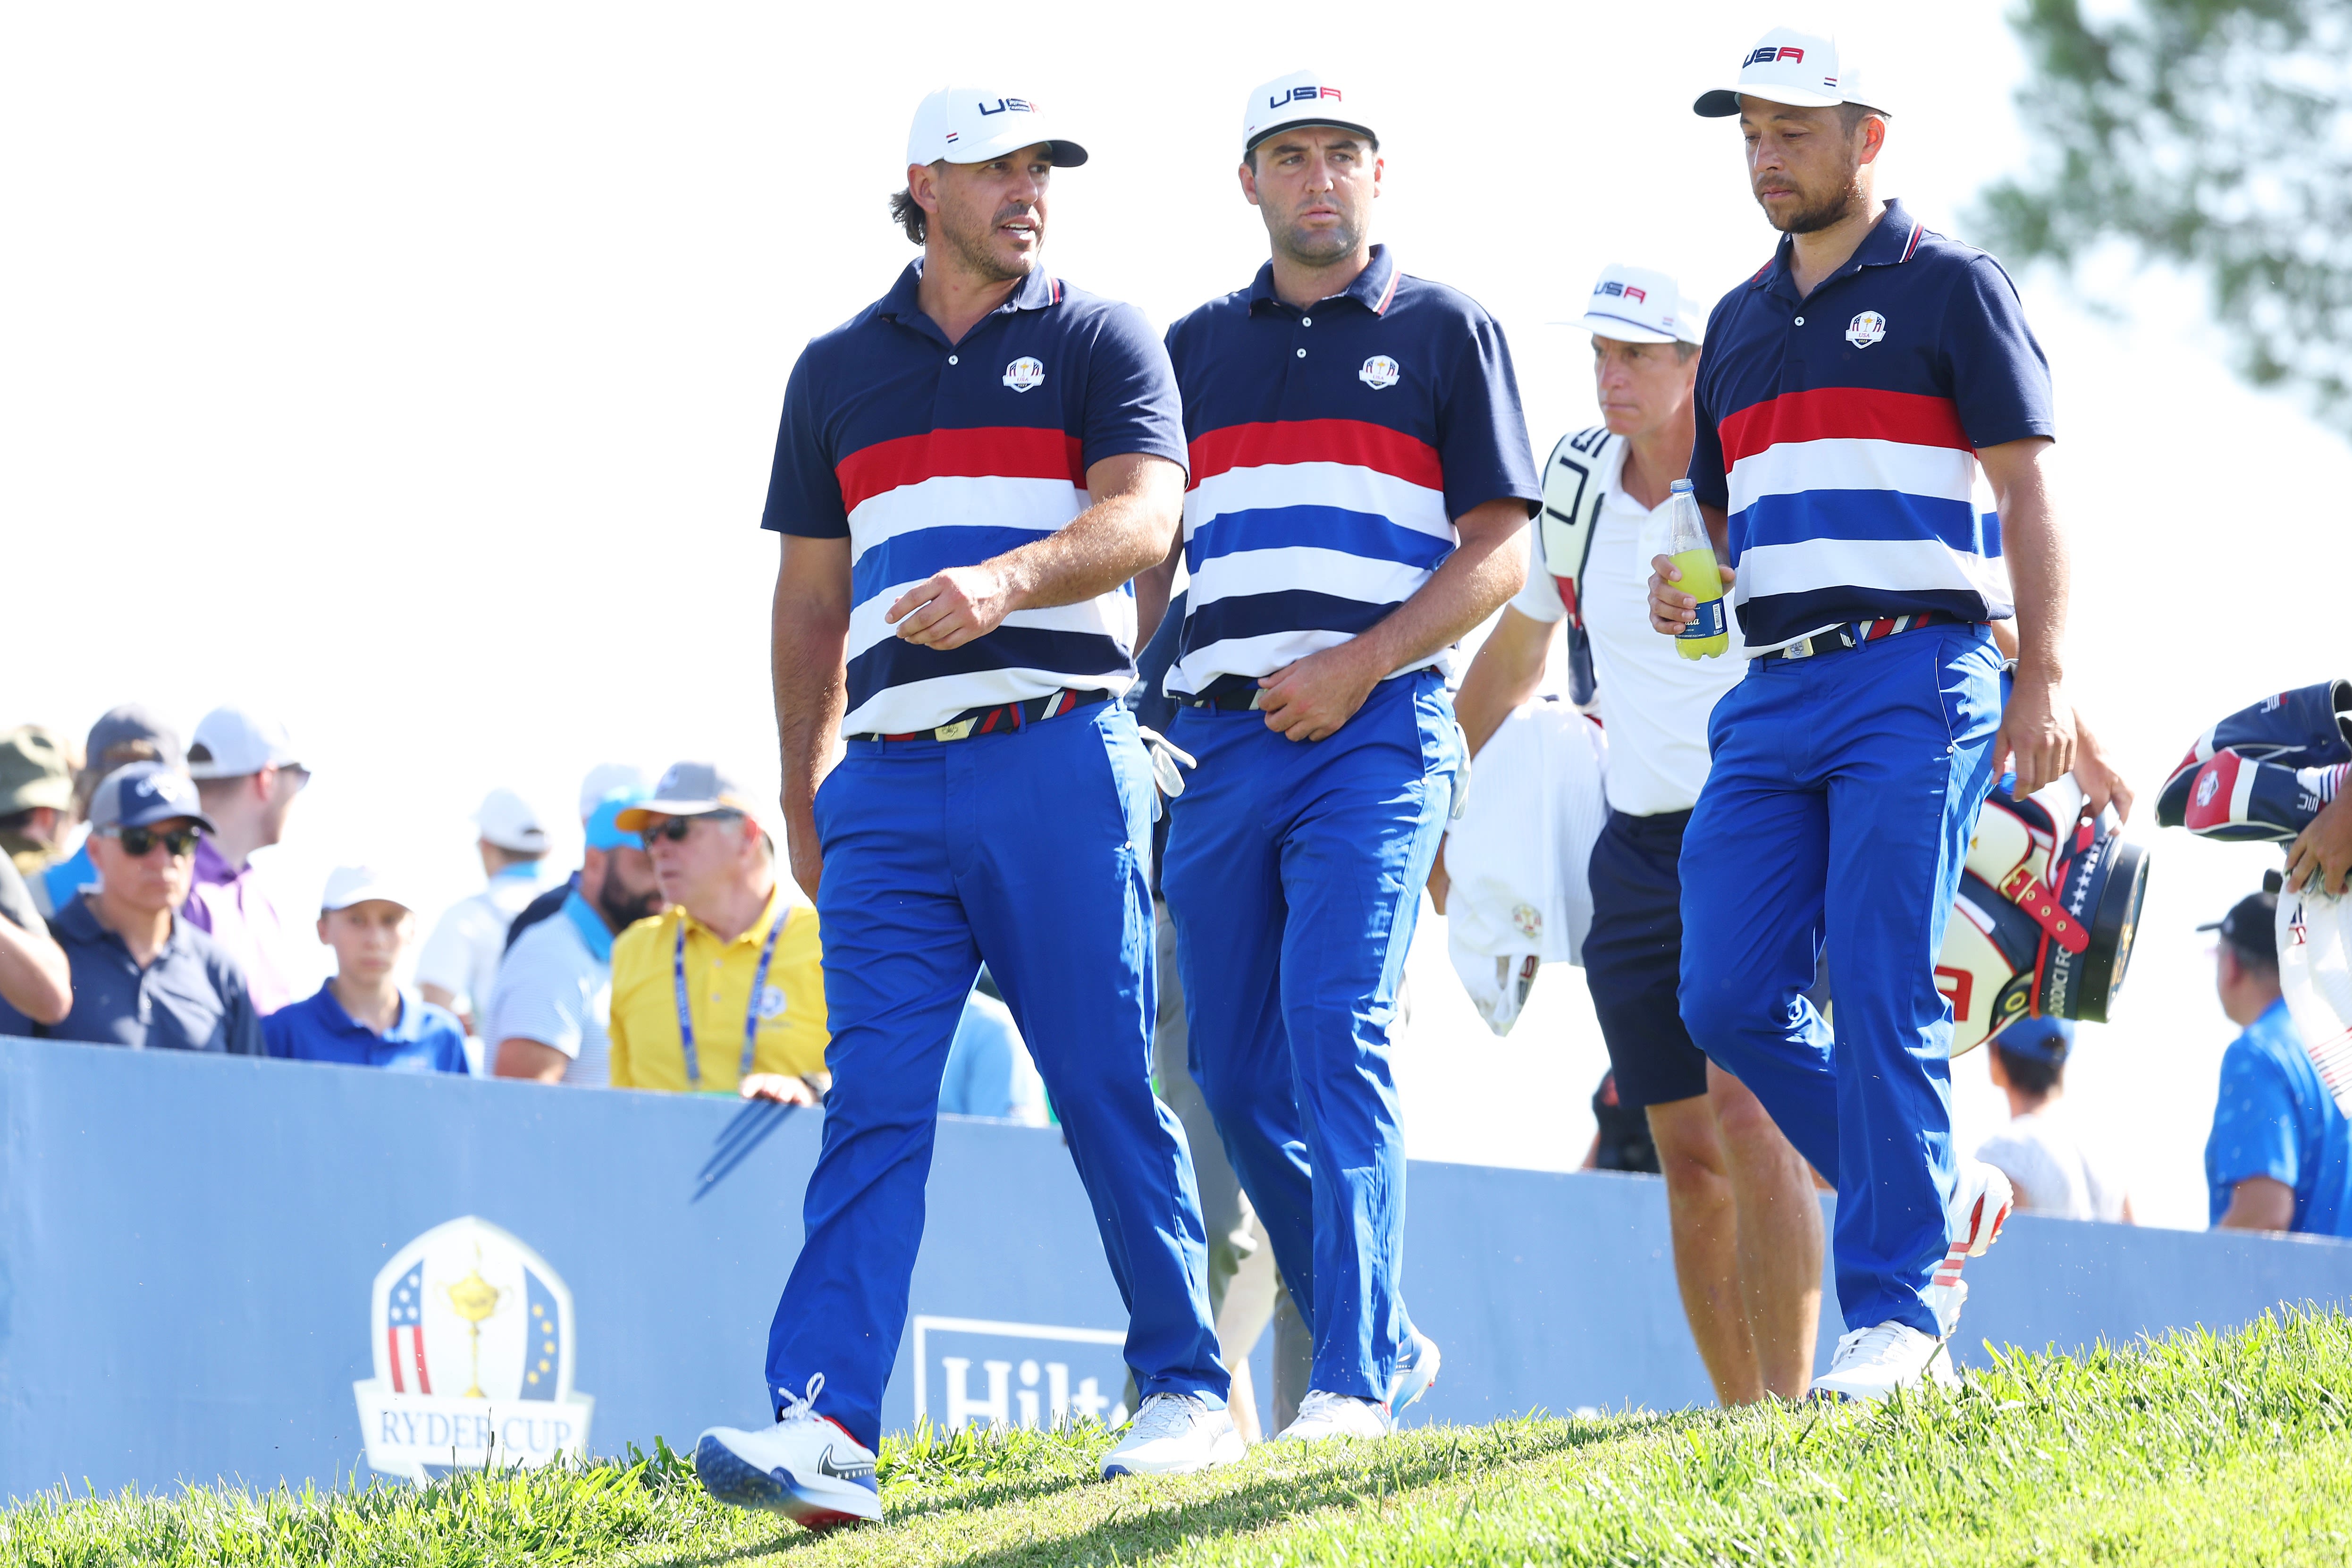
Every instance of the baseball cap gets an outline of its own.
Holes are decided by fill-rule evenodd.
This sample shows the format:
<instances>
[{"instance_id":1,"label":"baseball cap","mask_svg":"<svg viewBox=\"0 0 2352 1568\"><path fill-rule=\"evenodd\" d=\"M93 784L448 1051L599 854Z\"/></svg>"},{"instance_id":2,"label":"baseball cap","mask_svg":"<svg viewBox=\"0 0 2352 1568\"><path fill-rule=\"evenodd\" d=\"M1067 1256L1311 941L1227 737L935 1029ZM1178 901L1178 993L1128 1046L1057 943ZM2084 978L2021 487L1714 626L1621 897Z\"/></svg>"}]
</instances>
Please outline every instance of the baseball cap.
<instances>
[{"instance_id":1,"label":"baseball cap","mask_svg":"<svg viewBox=\"0 0 2352 1568\"><path fill-rule=\"evenodd\" d=\"M120 748L142 742L154 747L159 760L176 771L184 766L184 756L177 732L142 704L123 704L108 711L91 727L85 742L85 766L103 773L111 770L107 765L108 753Z\"/></svg>"},{"instance_id":2,"label":"baseball cap","mask_svg":"<svg viewBox=\"0 0 2352 1568\"><path fill-rule=\"evenodd\" d=\"M2239 900L2221 920L2198 926L2197 931L2218 932L2221 940L2246 955L2266 962L2276 961L2276 919L2278 897L2276 889L2266 888L2264 891L2250 894Z\"/></svg>"},{"instance_id":3,"label":"baseball cap","mask_svg":"<svg viewBox=\"0 0 2352 1568\"><path fill-rule=\"evenodd\" d=\"M615 824L624 832L641 832L651 816L689 816L730 810L758 818L761 814L757 802L713 762L682 761L672 765L659 779L648 798L616 814Z\"/></svg>"},{"instance_id":4,"label":"baseball cap","mask_svg":"<svg viewBox=\"0 0 2352 1568\"><path fill-rule=\"evenodd\" d=\"M1586 313L1577 324L1599 336L1625 342L1663 343L1678 341L1696 344L1703 340L1705 316L1685 300L1674 278L1661 271L1612 262L1603 268L1593 288Z\"/></svg>"},{"instance_id":5,"label":"baseball cap","mask_svg":"<svg viewBox=\"0 0 2352 1568\"><path fill-rule=\"evenodd\" d=\"M1379 136L1364 120L1365 105L1360 101L1351 102L1342 88L1311 70L1298 70L1261 84L1253 89L1244 109L1244 156L1276 131L1297 125L1326 125L1356 132L1378 145Z\"/></svg>"},{"instance_id":6,"label":"baseball cap","mask_svg":"<svg viewBox=\"0 0 2352 1568\"><path fill-rule=\"evenodd\" d=\"M601 850L643 847L643 840L636 832L619 826L618 819L621 815L648 799L647 790L640 787L617 791L604 798L586 817L583 828L586 847Z\"/></svg>"},{"instance_id":7,"label":"baseball cap","mask_svg":"<svg viewBox=\"0 0 2352 1568\"><path fill-rule=\"evenodd\" d=\"M72 805L71 770L62 746L55 735L42 727L25 724L0 735L0 816L9 816L40 807L67 811Z\"/></svg>"},{"instance_id":8,"label":"baseball cap","mask_svg":"<svg viewBox=\"0 0 2352 1568\"><path fill-rule=\"evenodd\" d=\"M1850 102L1869 107L1885 115L1888 112L1854 60L1843 58L1834 37L1777 26L1769 30L1743 56L1735 86L1703 92L1694 103L1695 113L1704 117L1735 117L1742 94L1796 107L1821 108Z\"/></svg>"},{"instance_id":9,"label":"baseball cap","mask_svg":"<svg viewBox=\"0 0 2352 1568\"><path fill-rule=\"evenodd\" d=\"M1089 155L1081 144L1058 135L1058 122L1034 99L1007 94L994 89L949 87L929 93L918 106L909 132L907 158L908 165L944 161L954 163L980 163L1043 142L1049 144L1049 155L1056 168L1085 164Z\"/></svg>"},{"instance_id":10,"label":"baseball cap","mask_svg":"<svg viewBox=\"0 0 2352 1568\"><path fill-rule=\"evenodd\" d=\"M257 773L266 766L299 766L299 758L282 724L243 709L224 706L208 712L196 725L187 755L189 775L199 780L238 778Z\"/></svg>"},{"instance_id":11,"label":"baseball cap","mask_svg":"<svg viewBox=\"0 0 2352 1568\"><path fill-rule=\"evenodd\" d=\"M474 816L484 840L497 847L523 854L539 854L549 848L548 836L534 808L513 790L500 786L488 793Z\"/></svg>"},{"instance_id":12,"label":"baseball cap","mask_svg":"<svg viewBox=\"0 0 2352 1568\"><path fill-rule=\"evenodd\" d=\"M648 784L642 770L634 764L607 763L593 767L583 779L579 797L579 814L583 823L592 818L601 804L617 795L633 794L643 799Z\"/></svg>"},{"instance_id":13,"label":"baseball cap","mask_svg":"<svg viewBox=\"0 0 2352 1568\"><path fill-rule=\"evenodd\" d=\"M2075 1024L2069 1020L2047 1016L2020 1018L1993 1035L1992 1043L2005 1051L2055 1066L2063 1065L2070 1055L2075 1037Z\"/></svg>"},{"instance_id":14,"label":"baseball cap","mask_svg":"<svg viewBox=\"0 0 2352 1568\"><path fill-rule=\"evenodd\" d=\"M416 906L405 889L374 868L363 866L337 867L329 874L321 897L321 911L344 910L362 902L375 900L388 901L413 911Z\"/></svg>"},{"instance_id":15,"label":"baseball cap","mask_svg":"<svg viewBox=\"0 0 2352 1568\"><path fill-rule=\"evenodd\" d=\"M181 770L157 761L130 763L110 773L98 786L89 806L89 822L93 830L141 827L175 817L191 818L207 833L215 831L214 824L202 813L194 782Z\"/></svg>"}]
</instances>

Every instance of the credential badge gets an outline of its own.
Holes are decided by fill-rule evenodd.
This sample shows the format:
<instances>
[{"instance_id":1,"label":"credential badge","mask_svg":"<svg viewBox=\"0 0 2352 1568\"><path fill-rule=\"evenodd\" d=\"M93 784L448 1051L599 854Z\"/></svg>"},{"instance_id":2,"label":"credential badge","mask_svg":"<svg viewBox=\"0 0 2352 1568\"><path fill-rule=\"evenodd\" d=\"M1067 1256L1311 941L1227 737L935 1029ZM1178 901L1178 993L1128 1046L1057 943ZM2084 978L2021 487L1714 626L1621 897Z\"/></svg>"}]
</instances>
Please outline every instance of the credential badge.
<instances>
[{"instance_id":1,"label":"credential badge","mask_svg":"<svg viewBox=\"0 0 2352 1568\"><path fill-rule=\"evenodd\" d=\"M1045 368L1038 359L1028 355L1013 360L1007 366L1003 378L1003 384L1018 392L1024 393L1042 384L1045 378Z\"/></svg>"},{"instance_id":2,"label":"credential badge","mask_svg":"<svg viewBox=\"0 0 2352 1568\"><path fill-rule=\"evenodd\" d=\"M1866 348L1881 342L1885 335L1887 324L1885 317L1877 312L1866 310L1857 314L1851 321L1845 334L1848 342L1857 348Z\"/></svg>"},{"instance_id":3,"label":"credential badge","mask_svg":"<svg viewBox=\"0 0 2352 1568\"><path fill-rule=\"evenodd\" d=\"M1360 370L1360 379L1374 390L1381 390L1397 384L1401 378L1401 369L1396 361L1386 355L1375 355L1367 359Z\"/></svg>"}]
</instances>

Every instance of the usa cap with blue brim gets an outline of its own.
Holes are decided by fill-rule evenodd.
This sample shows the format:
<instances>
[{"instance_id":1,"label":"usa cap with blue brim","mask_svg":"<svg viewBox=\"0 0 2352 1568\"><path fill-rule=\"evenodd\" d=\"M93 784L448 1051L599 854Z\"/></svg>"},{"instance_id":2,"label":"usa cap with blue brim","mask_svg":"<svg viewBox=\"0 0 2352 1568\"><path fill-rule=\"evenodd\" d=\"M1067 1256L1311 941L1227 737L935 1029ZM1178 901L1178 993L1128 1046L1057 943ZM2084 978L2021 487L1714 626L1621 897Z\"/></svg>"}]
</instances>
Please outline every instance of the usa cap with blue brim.
<instances>
[{"instance_id":1,"label":"usa cap with blue brim","mask_svg":"<svg viewBox=\"0 0 2352 1568\"><path fill-rule=\"evenodd\" d=\"M1087 163L1088 153L1079 142L1060 134L1059 121L1034 99L990 88L950 87L930 93L918 106L909 132L906 160L910 166L939 162L965 164L983 163L1044 142L1055 167L1074 167Z\"/></svg>"},{"instance_id":2,"label":"usa cap with blue brim","mask_svg":"<svg viewBox=\"0 0 2352 1568\"><path fill-rule=\"evenodd\" d=\"M208 834L217 831L211 820L203 814L194 783L183 772L159 762L131 763L106 775L93 794L88 821L94 830L137 828L176 818L189 818Z\"/></svg>"},{"instance_id":3,"label":"usa cap with blue brim","mask_svg":"<svg viewBox=\"0 0 2352 1568\"><path fill-rule=\"evenodd\" d=\"M1350 105L1347 89L1312 70L1298 70L1261 84L1252 89L1244 110L1244 157L1277 132L1299 126L1328 126L1362 135L1377 148L1380 136L1368 121L1361 101Z\"/></svg>"},{"instance_id":4,"label":"usa cap with blue brim","mask_svg":"<svg viewBox=\"0 0 2352 1568\"><path fill-rule=\"evenodd\" d=\"M1656 344L1678 342L1698 344L1703 341L1705 318L1682 294L1677 282L1665 272L1612 262L1604 268L1593 287L1585 315L1573 324L1601 337L1624 342Z\"/></svg>"},{"instance_id":5,"label":"usa cap with blue brim","mask_svg":"<svg viewBox=\"0 0 2352 1568\"><path fill-rule=\"evenodd\" d=\"M1843 58L1835 38L1785 26L1769 30L1743 57L1734 86L1704 92L1694 102L1694 111L1701 117L1720 118L1738 115L1741 96L1801 108L1823 108L1853 103L1867 107L1883 116L1892 116L1876 93L1880 84L1866 79L1858 65Z\"/></svg>"}]
</instances>

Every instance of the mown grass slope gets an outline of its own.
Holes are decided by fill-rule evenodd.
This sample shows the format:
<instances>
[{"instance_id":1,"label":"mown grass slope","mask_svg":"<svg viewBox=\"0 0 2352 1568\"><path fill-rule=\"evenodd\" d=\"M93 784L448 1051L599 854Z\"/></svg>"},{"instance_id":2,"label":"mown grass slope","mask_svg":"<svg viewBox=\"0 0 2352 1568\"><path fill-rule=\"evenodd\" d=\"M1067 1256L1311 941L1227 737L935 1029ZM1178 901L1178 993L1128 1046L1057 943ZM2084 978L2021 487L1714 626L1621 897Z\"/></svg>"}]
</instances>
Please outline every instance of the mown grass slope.
<instances>
[{"instance_id":1,"label":"mown grass slope","mask_svg":"<svg viewBox=\"0 0 2352 1568\"><path fill-rule=\"evenodd\" d=\"M2222 1338L2200 1334L2084 1358L2013 1355L1962 1390L1866 1408L1816 1406L1423 1428L1391 1441L1311 1451L1258 1448L1244 1465L1206 1478L1102 1483L1092 1479L1103 1432L935 1435L888 1444L882 1458L887 1525L820 1537L711 1505L668 1447L631 1462L326 1494L194 1489L169 1496L47 1497L0 1516L0 1563L327 1564L735 1563L1185 1564L1784 1564L2338 1563L2352 1562L2352 1319L2299 1311Z\"/></svg>"}]
</instances>

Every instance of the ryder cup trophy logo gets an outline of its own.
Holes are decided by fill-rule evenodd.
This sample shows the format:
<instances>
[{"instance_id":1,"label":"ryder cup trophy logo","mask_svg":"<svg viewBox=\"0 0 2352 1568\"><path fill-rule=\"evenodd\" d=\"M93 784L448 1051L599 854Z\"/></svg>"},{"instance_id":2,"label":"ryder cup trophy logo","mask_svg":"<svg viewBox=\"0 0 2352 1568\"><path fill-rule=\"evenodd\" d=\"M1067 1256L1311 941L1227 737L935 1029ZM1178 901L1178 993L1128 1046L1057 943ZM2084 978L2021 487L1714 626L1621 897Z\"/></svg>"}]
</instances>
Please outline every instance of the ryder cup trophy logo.
<instances>
[{"instance_id":1,"label":"ryder cup trophy logo","mask_svg":"<svg viewBox=\"0 0 2352 1568\"><path fill-rule=\"evenodd\" d=\"M400 1250L376 1275L370 1305L374 1378L353 1384L370 1466L377 1472L423 1482L456 1468L542 1465L561 1456L584 1459L593 1398L573 1391L574 1310L570 1290L543 1259L512 1235L477 1217L466 1216L435 1226Z\"/></svg>"},{"instance_id":2,"label":"ryder cup trophy logo","mask_svg":"<svg viewBox=\"0 0 2352 1568\"><path fill-rule=\"evenodd\" d=\"M1045 378L1045 368L1038 359L1029 356L1022 356L1009 362L1003 378L1003 384L1017 392L1024 393L1042 384Z\"/></svg>"}]
</instances>

